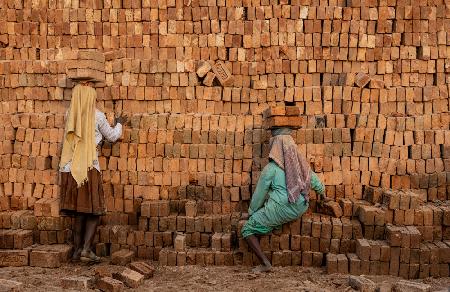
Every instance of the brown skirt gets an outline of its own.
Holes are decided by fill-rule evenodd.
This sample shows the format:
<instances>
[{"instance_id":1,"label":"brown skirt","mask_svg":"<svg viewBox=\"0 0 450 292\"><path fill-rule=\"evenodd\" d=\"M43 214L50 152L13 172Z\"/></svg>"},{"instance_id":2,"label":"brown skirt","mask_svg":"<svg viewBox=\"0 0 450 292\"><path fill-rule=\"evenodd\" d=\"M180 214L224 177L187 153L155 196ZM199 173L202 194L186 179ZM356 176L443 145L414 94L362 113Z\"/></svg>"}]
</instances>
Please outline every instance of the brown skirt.
<instances>
[{"instance_id":1,"label":"brown skirt","mask_svg":"<svg viewBox=\"0 0 450 292\"><path fill-rule=\"evenodd\" d=\"M102 185L101 173L97 169L88 170L88 181L78 188L75 180L72 176L70 172L65 172L61 173L61 211L69 214L78 213L83 213L97 215L104 215L106 211L104 195Z\"/></svg>"}]
</instances>

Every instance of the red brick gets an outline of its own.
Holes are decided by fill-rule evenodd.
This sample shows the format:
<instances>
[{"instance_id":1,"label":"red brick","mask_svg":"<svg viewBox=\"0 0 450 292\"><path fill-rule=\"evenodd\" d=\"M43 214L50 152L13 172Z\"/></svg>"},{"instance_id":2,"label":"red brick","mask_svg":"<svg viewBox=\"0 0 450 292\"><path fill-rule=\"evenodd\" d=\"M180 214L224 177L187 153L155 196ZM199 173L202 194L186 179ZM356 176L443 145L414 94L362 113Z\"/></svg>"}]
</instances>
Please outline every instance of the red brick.
<instances>
[{"instance_id":1,"label":"red brick","mask_svg":"<svg viewBox=\"0 0 450 292\"><path fill-rule=\"evenodd\" d=\"M131 288L136 288L140 286L143 283L144 279L144 275L140 274L140 273L130 269L126 268L124 270L118 273L113 273L113 278L118 280L122 282Z\"/></svg>"},{"instance_id":2,"label":"red brick","mask_svg":"<svg viewBox=\"0 0 450 292\"><path fill-rule=\"evenodd\" d=\"M14 236L16 232L12 230L0 230L0 248L5 249L13 249L14 247Z\"/></svg>"},{"instance_id":3,"label":"red brick","mask_svg":"<svg viewBox=\"0 0 450 292\"><path fill-rule=\"evenodd\" d=\"M402 236L401 232L401 228L400 228L396 226L389 225L387 226L386 227L386 238L390 245L391 246L401 246Z\"/></svg>"},{"instance_id":4,"label":"red brick","mask_svg":"<svg viewBox=\"0 0 450 292\"><path fill-rule=\"evenodd\" d=\"M24 266L28 266L29 262L29 251L27 250L0 250L0 266L2 267L6 267L10 266L15 267Z\"/></svg>"},{"instance_id":5,"label":"red brick","mask_svg":"<svg viewBox=\"0 0 450 292\"><path fill-rule=\"evenodd\" d=\"M174 245L175 251L180 252L180 251L184 251L186 247L186 236L183 234L177 234L174 240Z\"/></svg>"},{"instance_id":6,"label":"red brick","mask_svg":"<svg viewBox=\"0 0 450 292\"><path fill-rule=\"evenodd\" d=\"M338 261L337 256L338 255L329 253L326 255L326 259L327 273L331 274L333 273L337 273L338 269Z\"/></svg>"},{"instance_id":7,"label":"red brick","mask_svg":"<svg viewBox=\"0 0 450 292\"><path fill-rule=\"evenodd\" d=\"M361 260L369 260L370 256L370 250L371 248L369 242L365 239L360 239L356 240L356 253Z\"/></svg>"},{"instance_id":8,"label":"red brick","mask_svg":"<svg viewBox=\"0 0 450 292\"><path fill-rule=\"evenodd\" d=\"M109 277L104 277L98 280L97 281L96 286L99 290L107 292L120 292L124 290L124 286L122 282Z\"/></svg>"},{"instance_id":9,"label":"red brick","mask_svg":"<svg viewBox=\"0 0 450 292\"><path fill-rule=\"evenodd\" d=\"M359 275L360 273L360 269L361 261L357 255L356 254L349 253L347 256L349 260L349 273L353 275Z\"/></svg>"},{"instance_id":10,"label":"red brick","mask_svg":"<svg viewBox=\"0 0 450 292\"><path fill-rule=\"evenodd\" d=\"M120 265L124 266L130 263L134 257L134 252L130 250L123 249L113 253L111 257L111 263L116 265Z\"/></svg>"},{"instance_id":11,"label":"red brick","mask_svg":"<svg viewBox=\"0 0 450 292\"><path fill-rule=\"evenodd\" d=\"M349 276L349 286L350 286L354 289L360 291L375 291L376 285L373 281L367 278L359 276Z\"/></svg>"},{"instance_id":12,"label":"red brick","mask_svg":"<svg viewBox=\"0 0 450 292\"><path fill-rule=\"evenodd\" d=\"M72 276L74 277L69 277L61 279L61 284L63 289L69 289L82 290L89 289L93 288L95 282L93 278L88 277L84 276Z\"/></svg>"},{"instance_id":13,"label":"red brick","mask_svg":"<svg viewBox=\"0 0 450 292\"><path fill-rule=\"evenodd\" d=\"M323 207L321 207L319 212L338 218L342 217L343 213L343 212L339 204L339 203L333 201L329 201L325 203L324 203Z\"/></svg>"},{"instance_id":14,"label":"red brick","mask_svg":"<svg viewBox=\"0 0 450 292\"><path fill-rule=\"evenodd\" d=\"M205 61L204 61L199 64L199 65L196 72L199 77L204 77L212 68L209 62Z\"/></svg>"},{"instance_id":15,"label":"red brick","mask_svg":"<svg viewBox=\"0 0 450 292\"><path fill-rule=\"evenodd\" d=\"M187 201L185 205L185 213L187 217L195 217L197 214L197 205L195 201Z\"/></svg>"},{"instance_id":16,"label":"red brick","mask_svg":"<svg viewBox=\"0 0 450 292\"><path fill-rule=\"evenodd\" d=\"M361 72L356 75L355 82L356 85L361 88L366 86L370 81L370 76Z\"/></svg>"},{"instance_id":17,"label":"red brick","mask_svg":"<svg viewBox=\"0 0 450 292\"><path fill-rule=\"evenodd\" d=\"M219 61L216 64L212 66L212 70L214 71L215 75L223 87L224 86L229 86L231 85L233 81L233 77L227 67L224 63Z\"/></svg>"},{"instance_id":18,"label":"red brick","mask_svg":"<svg viewBox=\"0 0 450 292\"><path fill-rule=\"evenodd\" d=\"M338 260L337 266L338 272L343 274L347 274L349 271L349 267L348 258L343 254L338 254L337 257L337 262Z\"/></svg>"},{"instance_id":19,"label":"red brick","mask_svg":"<svg viewBox=\"0 0 450 292\"><path fill-rule=\"evenodd\" d=\"M53 268L60 267L63 263L67 262L71 254L72 247L67 245L61 244L56 245L45 245L36 247L31 250L30 257L30 266Z\"/></svg>"},{"instance_id":20,"label":"red brick","mask_svg":"<svg viewBox=\"0 0 450 292\"><path fill-rule=\"evenodd\" d=\"M30 255L30 265L32 266L50 268L56 268L61 266L60 256L58 252L48 251L41 251L37 250L39 251L32 251Z\"/></svg>"},{"instance_id":21,"label":"red brick","mask_svg":"<svg viewBox=\"0 0 450 292\"><path fill-rule=\"evenodd\" d=\"M143 275L144 275L145 279L152 278L155 270L155 268L149 264L145 262L132 262L129 267L133 270Z\"/></svg>"},{"instance_id":22,"label":"red brick","mask_svg":"<svg viewBox=\"0 0 450 292\"><path fill-rule=\"evenodd\" d=\"M17 249L22 249L31 246L33 243L33 232L30 230L21 230L14 233L14 248Z\"/></svg>"}]
</instances>

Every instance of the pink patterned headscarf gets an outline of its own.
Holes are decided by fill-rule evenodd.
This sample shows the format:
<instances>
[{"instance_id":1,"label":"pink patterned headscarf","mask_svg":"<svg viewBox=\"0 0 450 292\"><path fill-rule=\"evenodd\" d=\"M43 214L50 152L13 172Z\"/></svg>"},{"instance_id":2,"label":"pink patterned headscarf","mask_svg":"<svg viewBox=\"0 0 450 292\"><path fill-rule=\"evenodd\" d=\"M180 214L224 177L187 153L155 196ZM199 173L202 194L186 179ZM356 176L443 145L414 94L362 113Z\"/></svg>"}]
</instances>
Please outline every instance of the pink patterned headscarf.
<instances>
[{"instance_id":1,"label":"pink patterned headscarf","mask_svg":"<svg viewBox=\"0 0 450 292\"><path fill-rule=\"evenodd\" d=\"M292 136L281 134L275 136L270 139L270 149L269 158L273 160L278 166L284 170L286 179L286 185L288 193L288 198L290 203L295 203L301 194L303 195L306 201L309 201L309 195L311 176L310 168L309 164L303 156L299 152Z\"/></svg>"}]
</instances>

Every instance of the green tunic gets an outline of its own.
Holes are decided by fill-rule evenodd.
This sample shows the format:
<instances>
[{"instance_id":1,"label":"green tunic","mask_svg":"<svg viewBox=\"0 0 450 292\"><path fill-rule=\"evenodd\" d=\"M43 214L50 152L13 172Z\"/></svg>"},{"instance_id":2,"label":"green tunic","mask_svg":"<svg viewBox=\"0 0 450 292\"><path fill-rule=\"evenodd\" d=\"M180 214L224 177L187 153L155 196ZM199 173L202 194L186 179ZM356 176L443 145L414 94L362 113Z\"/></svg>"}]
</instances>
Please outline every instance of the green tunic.
<instances>
[{"instance_id":1,"label":"green tunic","mask_svg":"<svg viewBox=\"0 0 450 292\"><path fill-rule=\"evenodd\" d=\"M242 229L242 234L244 238L255 234L265 234L271 232L274 228L278 229L283 224L295 220L305 212L308 208L308 204L302 195L295 203L289 204L284 171L275 162L270 161L262 171L250 203L249 212L249 219ZM315 173L311 170L311 188L320 194L324 194L325 189L323 184Z\"/></svg>"}]
</instances>

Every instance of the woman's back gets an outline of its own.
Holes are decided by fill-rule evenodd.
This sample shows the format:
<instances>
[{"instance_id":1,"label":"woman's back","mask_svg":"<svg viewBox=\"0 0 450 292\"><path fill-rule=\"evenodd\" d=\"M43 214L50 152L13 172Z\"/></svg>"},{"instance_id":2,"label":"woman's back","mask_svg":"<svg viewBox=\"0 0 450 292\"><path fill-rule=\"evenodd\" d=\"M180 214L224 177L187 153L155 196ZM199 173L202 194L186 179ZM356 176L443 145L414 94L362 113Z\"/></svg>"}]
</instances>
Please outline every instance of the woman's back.
<instances>
[{"instance_id":1,"label":"woman's back","mask_svg":"<svg viewBox=\"0 0 450 292\"><path fill-rule=\"evenodd\" d=\"M269 193L270 199L271 199L280 204L288 204L288 195L286 185L286 181L285 174L284 170L279 167L275 162L271 161L264 167L269 169L268 170L271 175L270 177L271 179L271 183Z\"/></svg>"}]
</instances>

